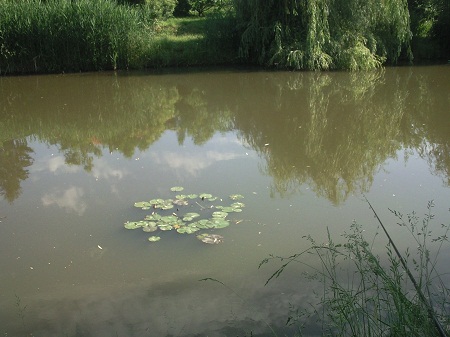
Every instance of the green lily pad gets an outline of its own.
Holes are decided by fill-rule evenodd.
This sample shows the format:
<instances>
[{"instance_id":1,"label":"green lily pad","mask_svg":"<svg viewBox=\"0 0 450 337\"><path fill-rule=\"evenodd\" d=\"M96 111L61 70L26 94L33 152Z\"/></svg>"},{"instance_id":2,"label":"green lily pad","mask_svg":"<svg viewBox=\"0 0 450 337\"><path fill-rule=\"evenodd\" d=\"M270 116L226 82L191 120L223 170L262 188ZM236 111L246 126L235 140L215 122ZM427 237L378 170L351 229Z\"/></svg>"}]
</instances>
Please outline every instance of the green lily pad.
<instances>
[{"instance_id":1,"label":"green lily pad","mask_svg":"<svg viewBox=\"0 0 450 337\"><path fill-rule=\"evenodd\" d=\"M124 223L124 228L129 229L136 229L142 227L147 223L146 221L142 221L132 222L126 221L128 222Z\"/></svg>"},{"instance_id":2,"label":"green lily pad","mask_svg":"<svg viewBox=\"0 0 450 337\"><path fill-rule=\"evenodd\" d=\"M164 199L153 199L148 202L152 205L155 205L160 204L164 202Z\"/></svg>"},{"instance_id":3,"label":"green lily pad","mask_svg":"<svg viewBox=\"0 0 450 337\"><path fill-rule=\"evenodd\" d=\"M171 191L175 191L178 192L184 190L184 188L179 186L177 186L170 188Z\"/></svg>"},{"instance_id":4,"label":"green lily pad","mask_svg":"<svg viewBox=\"0 0 450 337\"><path fill-rule=\"evenodd\" d=\"M183 218L183 221L191 221L195 218L200 216L200 214L196 213L186 213Z\"/></svg>"},{"instance_id":5,"label":"green lily pad","mask_svg":"<svg viewBox=\"0 0 450 337\"><path fill-rule=\"evenodd\" d=\"M210 228L205 224L202 224L198 222L193 222L188 226L200 229L206 229Z\"/></svg>"},{"instance_id":6,"label":"green lily pad","mask_svg":"<svg viewBox=\"0 0 450 337\"><path fill-rule=\"evenodd\" d=\"M149 209L153 208L153 212L145 216L143 220L123 223L126 229L132 229L141 228L146 232L153 232L159 230L164 231L175 230L179 233L186 234L191 234L203 229L217 229L224 228L230 225L230 221L224 219L232 212L241 212L245 204L236 200L244 198L241 194L233 194L229 196L234 202L228 206L214 206L214 201L218 200L223 201L221 198L208 193L194 194L184 194L179 193L172 199L166 199L156 198L149 201L138 201L134 203L135 207L143 209ZM181 210L181 206L186 206L190 204L197 204L204 211L212 210L208 214L212 213L210 218L206 218L198 213L190 212L177 214ZM197 237L204 242L209 243L218 243L222 242L222 237L215 234L203 234ZM169 189L174 192L179 192L185 189L179 186L175 186ZM170 215L163 215L169 213L173 211L165 212L177 206L177 212ZM158 241L160 237L154 236L149 241ZM194 200L199 198L204 202L204 206Z\"/></svg>"},{"instance_id":7,"label":"green lily pad","mask_svg":"<svg viewBox=\"0 0 450 337\"><path fill-rule=\"evenodd\" d=\"M156 242L160 240L161 238L158 236L150 236L148 239L148 241L152 242Z\"/></svg>"},{"instance_id":8,"label":"green lily pad","mask_svg":"<svg viewBox=\"0 0 450 337\"><path fill-rule=\"evenodd\" d=\"M217 212L213 212L212 215L213 218L225 218L228 214L227 212L221 211L215 211Z\"/></svg>"},{"instance_id":9,"label":"green lily pad","mask_svg":"<svg viewBox=\"0 0 450 337\"><path fill-rule=\"evenodd\" d=\"M159 221L161 219L161 215L160 215L157 213L152 213L152 214L145 216L144 220L153 221Z\"/></svg>"},{"instance_id":10,"label":"green lily pad","mask_svg":"<svg viewBox=\"0 0 450 337\"><path fill-rule=\"evenodd\" d=\"M170 203L167 203L163 204L159 207L163 210L166 210L174 208L174 205L172 203L168 204Z\"/></svg>"},{"instance_id":11,"label":"green lily pad","mask_svg":"<svg viewBox=\"0 0 450 337\"><path fill-rule=\"evenodd\" d=\"M233 194L229 196L230 198L230 199L234 200L238 200L243 198L245 197L239 194Z\"/></svg>"},{"instance_id":12,"label":"green lily pad","mask_svg":"<svg viewBox=\"0 0 450 337\"><path fill-rule=\"evenodd\" d=\"M200 229L209 229L214 228L214 225L209 221L211 220L206 219L203 219L199 220L190 224L190 226L194 226Z\"/></svg>"},{"instance_id":13,"label":"green lily pad","mask_svg":"<svg viewBox=\"0 0 450 337\"><path fill-rule=\"evenodd\" d=\"M178 234L179 233L186 234L191 234L201 229L196 227L190 226L184 226L177 229Z\"/></svg>"},{"instance_id":14,"label":"green lily pad","mask_svg":"<svg viewBox=\"0 0 450 337\"><path fill-rule=\"evenodd\" d=\"M148 222L146 225L142 226L142 230L145 232L153 232L157 230L158 228L155 222Z\"/></svg>"},{"instance_id":15,"label":"green lily pad","mask_svg":"<svg viewBox=\"0 0 450 337\"><path fill-rule=\"evenodd\" d=\"M198 239L203 242L209 244L218 244L223 242L223 236L216 234L211 234L205 233L203 234L197 235L197 239Z\"/></svg>"},{"instance_id":16,"label":"green lily pad","mask_svg":"<svg viewBox=\"0 0 450 337\"><path fill-rule=\"evenodd\" d=\"M173 226L172 226L168 224L162 223L163 224L158 224L159 229L163 231L169 231L173 229Z\"/></svg>"},{"instance_id":17,"label":"green lily pad","mask_svg":"<svg viewBox=\"0 0 450 337\"><path fill-rule=\"evenodd\" d=\"M149 202L145 201L142 201L134 203L134 207L141 208L145 208L149 209L151 206L151 204Z\"/></svg>"},{"instance_id":18,"label":"green lily pad","mask_svg":"<svg viewBox=\"0 0 450 337\"><path fill-rule=\"evenodd\" d=\"M162 223L170 224L175 222L179 220L177 216L173 215L168 215L170 216L165 216L161 217L160 221L164 222Z\"/></svg>"},{"instance_id":19,"label":"green lily pad","mask_svg":"<svg viewBox=\"0 0 450 337\"><path fill-rule=\"evenodd\" d=\"M230 224L230 222L222 218L214 218L209 220L209 224L213 227L211 228L224 228L229 226Z\"/></svg>"}]
</instances>

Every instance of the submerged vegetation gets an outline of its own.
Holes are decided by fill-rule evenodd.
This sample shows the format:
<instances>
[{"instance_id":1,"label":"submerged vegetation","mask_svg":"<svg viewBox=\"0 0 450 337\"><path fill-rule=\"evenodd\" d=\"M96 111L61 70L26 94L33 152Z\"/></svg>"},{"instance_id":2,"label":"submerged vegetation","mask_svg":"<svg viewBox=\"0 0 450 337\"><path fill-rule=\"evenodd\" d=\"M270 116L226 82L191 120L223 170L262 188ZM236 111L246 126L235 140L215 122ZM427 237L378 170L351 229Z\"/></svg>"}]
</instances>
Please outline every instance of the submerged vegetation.
<instances>
[{"instance_id":1,"label":"submerged vegetation","mask_svg":"<svg viewBox=\"0 0 450 337\"><path fill-rule=\"evenodd\" d=\"M308 322L321 325L322 336L447 336L450 331L450 290L448 282L449 274L439 274L438 256L449 242L450 223L436 228L432 224L434 217L432 210L434 203L429 202L427 212L421 220L415 212L405 216L397 211L392 211L399 225L411 235L412 240L411 247L417 247L416 251L409 248L401 255L387 232L386 258L375 255L372 250L375 238L370 241L365 237L363 227L356 223L352 224L349 232L343 234L344 243L336 243L328 232L328 242L320 243L310 236L305 236L311 245L306 251L287 257L270 256L261 262L260 267L270 261L279 261L281 265L266 282L266 284L281 276L286 268L293 263L299 263L309 268L305 275L307 279L320 284L320 290L315 293L317 301L310 303L309 309L292 307L292 312L287 321L287 325L298 325L303 331L308 332ZM380 220L381 228L386 229Z\"/></svg>"},{"instance_id":2,"label":"submerged vegetation","mask_svg":"<svg viewBox=\"0 0 450 337\"><path fill-rule=\"evenodd\" d=\"M202 193L200 194L177 194L174 198L164 199L159 198L146 201L135 202L133 206L146 211L152 209L152 213L145 216L144 220L136 221L128 221L123 225L127 229L136 229L141 228L144 232L167 231L175 231L181 234L192 234L201 231L219 229L230 226L231 221L226 219L229 213L241 213L245 203L235 201L244 198L241 194L234 194L229 196L232 202L229 206L217 205L211 203L224 201L223 200L208 193ZM218 244L223 242L223 237L219 235L211 233L197 233L197 238L201 241L208 244ZM160 241L161 237L157 236L150 236L147 241L154 242ZM176 186L169 189L173 192L181 192L185 188ZM239 223L243 220L235 220L234 223ZM199 212L191 212L194 209Z\"/></svg>"},{"instance_id":3,"label":"submerged vegetation","mask_svg":"<svg viewBox=\"0 0 450 337\"><path fill-rule=\"evenodd\" d=\"M417 1L413 0L360 2L356 0L285 1L271 0L223 0L219 1L193 0L103 0L96 1L80 0L75 1L63 0L0 0L0 74L86 71L90 70L135 69L174 66L209 65L239 63L296 69L374 69L386 63L395 64L399 59L412 60L413 56L432 58L447 58L450 49L448 36L450 11L448 1L438 0ZM173 18L173 14L184 17Z\"/></svg>"}]
</instances>

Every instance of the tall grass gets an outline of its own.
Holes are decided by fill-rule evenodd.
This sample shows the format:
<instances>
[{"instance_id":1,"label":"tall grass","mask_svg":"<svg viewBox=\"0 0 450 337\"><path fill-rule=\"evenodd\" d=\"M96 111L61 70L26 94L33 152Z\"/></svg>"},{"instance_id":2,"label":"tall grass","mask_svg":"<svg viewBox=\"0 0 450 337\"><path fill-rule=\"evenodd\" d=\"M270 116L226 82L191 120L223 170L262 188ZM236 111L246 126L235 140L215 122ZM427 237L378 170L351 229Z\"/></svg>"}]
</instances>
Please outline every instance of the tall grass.
<instances>
[{"instance_id":1,"label":"tall grass","mask_svg":"<svg viewBox=\"0 0 450 337\"><path fill-rule=\"evenodd\" d=\"M69 72L120 69L137 69L158 67L179 66L212 65L235 62L236 58L237 43L233 40L234 24L232 16L225 13L207 18L169 20L175 2L157 0L147 1L143 4L131 6L119 0L20 0L0 0L0 75L16 73Z\"/></svg>"},{"instance_id":2,"label":"tall grass","mask_svg":"<svg viewBox=\"0 0 450 337\"><path fill-rule=\"evenodd\" d=\"M74 1L66 0L50 0L46 1L34 0L0 0L0 74L13 73L79 71L125 68L140 63L139 57L144 46L143 34L147 35L152 33L152 16L145 10L145 6L132 8L128 6L120 5L111 0L78 0Z\"/></svg>"},{"instance_id":3,"label":"tall grass","mask_svg":"<svg viewBox=\"0 0 450 337\"><path fill-rule=\"evenodd\" d=\"M312 270L308 278L321 284L321 292L316 294L317 302L311 304L312 310L294 308L288 320L289 324L303 324L313 317L314 322L321 322L322 336L447 336L450 325L450 289L443 279L449 275L440 275L436 269L437 257L443 246L447 242L450 225L441 225L442 233L436 236L432 231L431 221L434 217L432 213L433 202L429 202L427 212L421 221L414 212L404 217L400 212L392 211L401 226L408 231L417 250L413 252L408 249L404 254L400 255L391 239L386 248L386 258L382 259L372 251L373 241L368 242L364 236L362 226L353 222L349 232L343 235L344 243L336 243L328 233L328 241L322 244L315 241L311 236L307 237L311 245L306 251L286 258L272 256L262 261L260 266L274 259L279 260L283 263L267 281L267 283L280 276L288 265L294 262L311 265ZM318 267L312 267L312 255L318 259ZM433 243L437 245L433 251L429 245Z\"/></svg>"}]
</instances>

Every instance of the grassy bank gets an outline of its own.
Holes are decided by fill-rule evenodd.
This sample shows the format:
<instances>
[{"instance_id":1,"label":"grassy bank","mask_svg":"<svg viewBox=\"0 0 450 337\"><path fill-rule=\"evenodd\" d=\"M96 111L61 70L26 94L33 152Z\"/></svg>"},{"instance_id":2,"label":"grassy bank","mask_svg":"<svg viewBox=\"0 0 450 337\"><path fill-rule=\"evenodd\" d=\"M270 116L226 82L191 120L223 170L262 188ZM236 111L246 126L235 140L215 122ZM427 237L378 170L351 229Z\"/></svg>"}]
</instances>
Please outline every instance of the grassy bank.
<instances>
[{"instance_id":1,"label":"grassy bank","mask_svg":"<svg viewBox=\"0 0 450 337\"><path fill-rule=\"evenodd\" d=\"M100 0L96 1L82 0L75 1L53 0L42 2L38 0L13 1L9 0L0 0L0 74L66 72L121 69L135 69L168 66L188 66L193 65L227 63L233 60L234 56L226 55L228 48L216 40L221 38L221 25L227 21L222 18L209 19L209 25L205 26L206 19L174 19L166 20L157 16L151 6L137 6L121 5L111 0Z\"/></svg>"},{"instance_id":2,"label":"grassy bank","mask_svg":"<svg viewBox=\"0 0 450 337\"><path fill-rule=\"evenodd\" d=\"M146 56L145 68L161 67L214 65L238 63L237 54L237 46L236 39L232 37L233 24L231 20L223 17L217 16L218 17L198 18L173 18L155 23L154 27L156 34L149 45L149 49Z\"/></svg>"},{"instance_id":3,"label":"grassy bank","mask_svg":"<svg viewBox=\"0 0 450 337\"><path fill-rule=\"evenodd\" d=\"M394 63L415 57L436 59L446 57L449 46L446 38L448 9L444 6L434 6L436 14L430 14L411 3L409 11L404 0L390 3L391 7L379 9L379 5L370 3L360 8L357 1L348 2L348 10L341 13L340 3L323 0L320 6L311 2L300 3L292 1L289 11L281 2L273 1L264 3L256 0L230 1L228 7L219 7L209 10L206 17L172 18L176 1L165 3L161 0L145 1L111 0L19 0L0 0L0 74L68 72L186 66L219 65L241 62L253 65L290 69L340 69L357 70L374 69L386 63ZM367 11L377 13L364 20ZM138 1L141 5L129 5Z\"/></svg>"}]
</instances>

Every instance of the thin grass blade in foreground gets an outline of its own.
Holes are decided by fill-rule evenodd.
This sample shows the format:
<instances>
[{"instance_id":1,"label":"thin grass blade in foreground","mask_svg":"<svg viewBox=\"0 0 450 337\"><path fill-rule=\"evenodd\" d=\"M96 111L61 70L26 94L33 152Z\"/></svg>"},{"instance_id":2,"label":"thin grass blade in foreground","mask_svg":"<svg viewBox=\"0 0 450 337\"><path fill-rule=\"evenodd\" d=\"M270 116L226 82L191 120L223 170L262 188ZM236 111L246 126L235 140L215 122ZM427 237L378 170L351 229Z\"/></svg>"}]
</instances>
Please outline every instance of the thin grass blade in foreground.
<instances>
[{"instance_id":1,"label":"thin grass blade in foreground","mask_svg":"<svg viewBox=\"0 0 450 337\"><path fill-rule=\"evenodd\" d=\"M428 313L441 337L447 337L447 336L444 330L436 316L433 309L431 305L425 297L422 291L407 265L406 262L400 253L395 244L391 238L386 228L380 219L378 215L368 199L364 195L364 197L370 208L373 212L377 220L385 233L387 237L402 265L413 285L420 299L426 307L428 309Z\"/></svg>"},{"instance_id":2,"label":"thin grass blade in foreground","mask_svg":"<svg viewBox=\"0 0 450 337\"><path fill-rule=\"evenodd\" d=\"M294 262L309 266L312 272L306 278L321 285L321 292L316 293L317 302L311 301L309 310L302 302L297 309L293 304L287 323L308 327L307 322L315 326L321 324L321 336L430 336L448 336L441 324L450 325L450 290L436 270L437 257L432 261L431 254L427 241L438 244L437 254L441 251L442 244L448 241L449 225L440 225L445 233L431 240L430 221L433 217L429 203L429 213L416 231L415 215L408 216L408 224L399 224L409 231L418 247L416 252L406 251L401 260L397 254L398 250L390 240L386 247L387 257L382 259L371 251L378 233L370 243L364 238L362 226L354 222L350 227L350 231L343 234L344 243L335 243L328 231L328 241L322 244L318 243L310 236L306 237L311 247L301 253L286 258L272 255L261 262L260 267L272 260L281 261L281 266L273 273L268 282L280 277L285 269ZM431 299L434 295L440 306L433 306ZM412 287L405 265L415 282ZM412 258L413 268L407 266ZM440 286L435 293L434 286ZM429 314L432 307L433 317ZM309 253L306 260L304 253ZM416 291L415 284L421 292ZM440 331L436 323L440 323Z\"/></svg>"}]
</instances>

